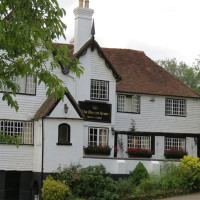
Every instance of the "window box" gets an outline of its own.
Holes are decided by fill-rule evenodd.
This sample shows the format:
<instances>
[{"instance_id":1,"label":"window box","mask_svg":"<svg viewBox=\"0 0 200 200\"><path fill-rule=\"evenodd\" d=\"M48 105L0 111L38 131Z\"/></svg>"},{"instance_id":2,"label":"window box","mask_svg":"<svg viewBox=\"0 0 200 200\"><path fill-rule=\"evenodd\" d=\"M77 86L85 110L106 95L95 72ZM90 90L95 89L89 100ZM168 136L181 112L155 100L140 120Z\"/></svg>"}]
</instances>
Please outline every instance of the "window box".
<instances>
[{"instance_id":1,"label":"window box","mask_svg":"<svg viewBox=\"0 0 200 200\"><path fill-rule=\"evenodd\" d=\"M87 147L83 147L84 153L89 155L91 154L95 154L99 155L97 154L104 155L110 155L111 149L113 149L109 146L107 145L105 146L88 144L90 145Z\"/></svg>"},{"instance_id":2,"label":"window box","mask_svg":"<svg viewBox=\"0 0 200 200\"><path fill-rule=\"evenodd\" d=\"M164 155L166 159L174 158L177 159L183 158L183 157L188 155L189 154L185 151L183 150L173 149L173 148L169 150L165 150Z\"/></svg>"},{"instance_id":3,"label":"window box","mask_svg":"<svg viewBox=\"0 0 200 200\"><path fill-rule=\"evenodd\" d=\"M152 151L148 149L134 148L129 148L128 147L127 152L130 158L131 157L137 157L148 158L152 157Z\"/></svg>"}]
</instances>

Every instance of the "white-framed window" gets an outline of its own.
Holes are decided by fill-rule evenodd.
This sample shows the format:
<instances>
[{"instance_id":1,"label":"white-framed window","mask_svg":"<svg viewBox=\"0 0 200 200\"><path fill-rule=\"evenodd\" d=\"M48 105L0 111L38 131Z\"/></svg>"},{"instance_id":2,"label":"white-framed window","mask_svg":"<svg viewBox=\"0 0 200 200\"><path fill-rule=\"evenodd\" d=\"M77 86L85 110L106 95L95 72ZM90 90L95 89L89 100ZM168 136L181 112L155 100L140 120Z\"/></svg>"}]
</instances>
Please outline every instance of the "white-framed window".
<instances>
[{"instance_id":1,"label":"white-framed window","mask_svg":"<svg viewBox=\"0 0 200 200\"><path fill-rule=\"evenodd\" d=\"M89 145L94 145L92 146L97 145L104 146L108 145L108 135L109 131L108 128L98 128L90 127L89 130Z\"/></svg>"},{"instance_id":2,"label":"white-framed window","mask_svg":"<svg viewBox=\"0 0 200 200\"><path fill-rule=\"evenodd\" d=\"M166 115L173 116L186 116L186 100L182 99L176 99L166 98L165 103L166 101L165 111Z\"/></svg>"},{"instance_id":3,"label":"white-framed window","mask_svg":"<svg viewBox=\"0 0 200 200\"><path fill-rule=\"evenodd\" d=\"M136 136L128 135L128 148L137 148L146 149L150 149L151 147L151 137L149 136Z\"/></svg>"},{"instance_id":4,"label":"white-framed window","mask_svg":"<svg viewBox=\"0 0 200 200\"><path fill-rule=\"evenodd\" d=\"M185 150L186 148L185 143L186 145L186 139L184 138L178 138L166 137L165 140L165 150L169 150L173 149L180 150Z\"/></svg>"},{"instance_id":5,"label":"white-framed window","mask_svg":"<svg viewBox=\"0 0 200 200\"><path fill-rule=\"evenodd\" d=\"M5 137L6 135L13 136L21 136L22 142L22 144L33 144L33 122L27 121L16 121L10 120L0 120L0 131Z\"/></svg>"},{"instance_id":6,"label":"white-framed window","mask_svg":"<svg viewBox=\"0 0 200 200\"><path fill-rule=\"evenodd\" d=\"M117 97L117 111L120 112L127 112L136 113L140 113L140 96L138 95L132 95L118 94Z\"/></svg>"},{"instance_id":7,"label":"white-framed window","mask_svg":"<svg viewBox=\"0 0 200 200\"><path fill-rule=\"evenodd\" d=\"M109 100L109 83L108 81L96 80L91 80L91 99L105 100Z\"/></svg>"},{"instance_id":8,"label":"white-framed window","mask_svg":"<svg viewBox=\"0 0 200 200\"><path fill-rule=\"evenodd\" d=\"M20 77L16 77L16 76L11 78L11 79L14 83L19 85L20 87L20 89L18 93L25 94L35 94L36 92L36 86L33 75L30 75L26 76L22 77L24 78ZM5 87L3 88L2 89L2 90L10 92L10 89L9 89Z\"/></svg>"}]
</instances>

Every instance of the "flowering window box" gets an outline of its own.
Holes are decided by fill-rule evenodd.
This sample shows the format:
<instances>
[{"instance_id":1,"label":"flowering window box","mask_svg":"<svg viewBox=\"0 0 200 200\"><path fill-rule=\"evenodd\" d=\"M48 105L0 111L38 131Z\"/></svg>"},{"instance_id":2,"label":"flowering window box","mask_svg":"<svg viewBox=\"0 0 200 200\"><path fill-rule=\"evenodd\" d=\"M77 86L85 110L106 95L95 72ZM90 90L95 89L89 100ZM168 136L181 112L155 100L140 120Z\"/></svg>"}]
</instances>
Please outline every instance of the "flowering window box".
<instances>
[{"instance_id":1,"label":"flowering window box","mask_svg":"<svg viewBox=\"0 0 200 200\"><path fill-rule=\"evenodd\" d=\"M111 147L107 145L103 146L99 145L90 145L87 147L83 147L84 153L89 155L91 154L95 154L100 155L98 154L103 155L110 155L111 149L112 149Z\"/></svg>"},{"instance_id":2,"label":"flowering window box","mask_svg":"<svg viewBox=\"0 0 200 200\"><path fill-rule=\"evenodd\" d=\"M174 158L178 159L182 158L186 155L187 155L189 154L185 151L181 149L182 150L174 149L173 148L169 150L165 150L164 155L166 159Z\"/></svg>"},{"instance_id":3,"label":"flowering window box","mask_svg":"<svg viewBox=\"0 0 200 200\"><path fill-rule=\"evenodd\" d=\"M152 151L148 149L134 148L129 148L128 147L127 152L130 158L131 157L141 157L148 158L152 157Z\"/></svg>"}]
</instances>

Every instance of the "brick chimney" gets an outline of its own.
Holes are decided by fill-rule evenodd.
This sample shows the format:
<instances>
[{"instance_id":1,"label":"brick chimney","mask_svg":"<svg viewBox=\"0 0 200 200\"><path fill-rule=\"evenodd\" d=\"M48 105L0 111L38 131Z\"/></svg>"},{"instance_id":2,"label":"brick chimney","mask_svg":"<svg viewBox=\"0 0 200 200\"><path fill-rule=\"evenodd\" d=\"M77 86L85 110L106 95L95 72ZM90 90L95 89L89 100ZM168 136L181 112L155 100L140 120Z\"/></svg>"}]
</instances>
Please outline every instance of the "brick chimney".
<instances>
[{"instance_id":1,"label":"brick chimney","mask_svg":"<svg viewBox=\"0 0 200 200\"><path fill-rule=\"evenodd\" d=\"M91 37L92 17L94 12L94 10L89 8L89 0L79 0L79 7L78 7L74 9L75 21L74 40L74 53L76 53L84 44L87 40L88 41ZM82 6L85 5L84 7Z\"/></svg>"}]
</instances>

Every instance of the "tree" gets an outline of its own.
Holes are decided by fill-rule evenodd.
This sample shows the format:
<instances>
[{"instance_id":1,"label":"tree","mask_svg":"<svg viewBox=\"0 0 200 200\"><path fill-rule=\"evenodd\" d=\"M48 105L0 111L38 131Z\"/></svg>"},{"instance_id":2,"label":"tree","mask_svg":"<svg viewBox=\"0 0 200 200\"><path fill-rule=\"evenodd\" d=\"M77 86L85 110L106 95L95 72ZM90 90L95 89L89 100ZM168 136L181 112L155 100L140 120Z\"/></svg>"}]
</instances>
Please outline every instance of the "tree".
<instances>
[{"instance_id":1,"label":"tree","mask_svg":"<svg viewBox=\"0 0 200 200\"><path fill-rule=\"evenodd\" d=\"M200 72L199 68L200 64L200 59L198 58L196 59L194 63L191 67L187 65L187 64L183 62L179 62L174 58L172 59L160 60L156 62L160 65L165 69L171 74L176 77L185 84L192 88L193 89L197 92L200 93Z\"/></svg>"},{"instance_id":2,"label":"tree","mask_svg":"<svg viewBox=\"0 0 200 200\"><path fill-rule=\"evenodd\" d=\"M78 66L78 59L68 57L69 52L67 45L57 46L53 42L56 38L65 37L64 32L66 26L61 19L65 14L65 10L59 7L57 0L0 0L0 48L1 52L0 57L0 91L3 93L2 100L7 102L9 106L14 107L17 111L18 107L17 101L13 98L20 89L20 87L14 80L15 77L23 77L27 75L33 75L35 82L41 83L42 81L45 85L47 90L46 94L49 95L54 92L56 98L63 98L65 90L60 79L52 73L55 68L59 67L60 62L63 66L70 65L69 70L73 72L79 77L83 72L83 67ZM49 61L52 56L52 51L54 54L54 59L50 61L50 66L48 66L47 61Z\"/></svg>"}]
</instances>

